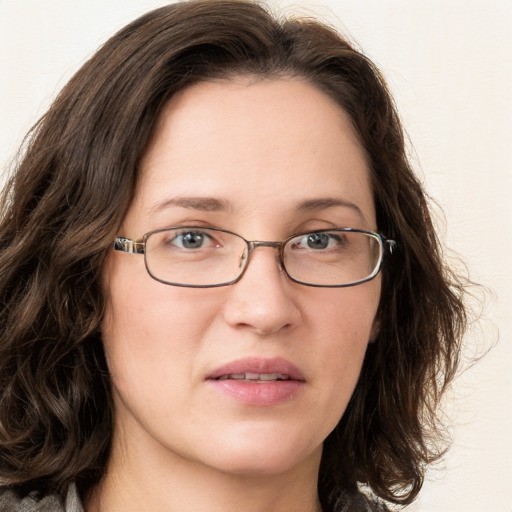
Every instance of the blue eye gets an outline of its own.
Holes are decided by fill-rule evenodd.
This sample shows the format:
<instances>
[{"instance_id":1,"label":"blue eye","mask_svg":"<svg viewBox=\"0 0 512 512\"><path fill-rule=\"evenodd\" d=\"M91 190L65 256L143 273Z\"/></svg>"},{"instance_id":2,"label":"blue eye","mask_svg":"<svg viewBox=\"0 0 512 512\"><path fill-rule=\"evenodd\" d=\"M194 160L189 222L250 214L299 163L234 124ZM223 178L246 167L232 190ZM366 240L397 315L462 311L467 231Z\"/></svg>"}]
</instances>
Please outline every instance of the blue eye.
<instances>
[{"instance_id":1,"label":"blue eye","mask_svg":"<svg viewBox=\"0 0 512 512\"><path fill-rule=\"evenodd\" d=\"M211 246L213 242L211 236L203 231L184 231L184 232L176 234L176 236L168 242L179 247L183 249L198 249L202 248L206 246Z\"/></svg>"},{"instance_id":2,"label":"blue eye","mask_svg":"<svg viewBox=\"0 0 512 512\"><path fill-rule=\"evenodd\" d=\"M320 232L318 233L313 233L305 234L294 243L294 247L302 249L307 249L320 250L331 249L341 245L342 244L342 240L340 236L333 233Z\"/></svg>"}]
</instances>

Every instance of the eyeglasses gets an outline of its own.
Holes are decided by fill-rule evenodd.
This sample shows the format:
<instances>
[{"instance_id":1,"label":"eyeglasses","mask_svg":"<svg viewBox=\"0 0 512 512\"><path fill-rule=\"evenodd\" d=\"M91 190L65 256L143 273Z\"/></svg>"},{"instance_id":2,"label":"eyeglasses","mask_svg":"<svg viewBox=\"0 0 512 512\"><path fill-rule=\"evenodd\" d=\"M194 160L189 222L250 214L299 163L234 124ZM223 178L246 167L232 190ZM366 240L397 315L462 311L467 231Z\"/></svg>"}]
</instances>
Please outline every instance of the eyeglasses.
<instances>
[{"instance_id":1,"label":"eyeglasses","mask_svg":"<svg viewBox=\"0 0 512 512\"><path fill-rule=\"evenodd\" d=\"M248 241L241 236L227 230L194 226L179 226L149 231L138 242L120 236L115 239L114 250L135 254L144 254L146 268L151 277L165 284L177 286L202 288L231 285L240 280L248 266L251 255L257 247L277 248L280 267L292 281L304 285L318 287L345 287L357 285L373 279L380 271L386 258L396 248L396 242L374 232L349 228L341 228L313 231L294 235L281 242L271 241Z\"/></svg>"}]
</instances>

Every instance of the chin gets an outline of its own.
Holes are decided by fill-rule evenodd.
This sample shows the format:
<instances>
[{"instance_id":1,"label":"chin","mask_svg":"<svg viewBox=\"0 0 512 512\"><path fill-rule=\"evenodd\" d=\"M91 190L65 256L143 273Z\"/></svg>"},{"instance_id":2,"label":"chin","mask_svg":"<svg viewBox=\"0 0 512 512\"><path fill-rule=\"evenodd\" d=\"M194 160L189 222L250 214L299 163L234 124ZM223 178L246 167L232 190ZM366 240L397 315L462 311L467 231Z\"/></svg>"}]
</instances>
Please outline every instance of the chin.
<instances>
[{"instance_id":1,"label":"chin","mask_svg":"<svg viewBox=\"0 0 512 512\"><path fill-rule=\"evenodd\" d=\"M211 465L216 467L223 472L243 476L264 476L281 474L292 471L300 466L313 464L317 467L321 460L322 444L312 448L310 445L301 447L300 443L293 442L292 436L285 440L278 437L263 439L259 435L250 439L243 439L231 438L228 445L221 448L212 455Z\"/></svg>"}]
</instances>

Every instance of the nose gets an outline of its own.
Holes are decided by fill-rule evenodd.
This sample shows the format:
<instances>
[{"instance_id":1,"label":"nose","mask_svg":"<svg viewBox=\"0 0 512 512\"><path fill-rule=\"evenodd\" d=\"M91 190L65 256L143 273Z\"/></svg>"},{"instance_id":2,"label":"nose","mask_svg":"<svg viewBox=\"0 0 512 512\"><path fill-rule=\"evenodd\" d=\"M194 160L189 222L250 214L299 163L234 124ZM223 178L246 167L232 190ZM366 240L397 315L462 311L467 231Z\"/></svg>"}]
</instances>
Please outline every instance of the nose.
<instances>
[{"instance_id":1,"label":"nose","mask_svg":"<svg viewBox=\"0 0 512 512\"><path fill-rule=\"evenodd\" d=\"M233 327L248 329L260 335L267 335L291 329L299 323L301 317L301 313L297 299L296 286L286 275L280 266L275 247L260 247L251 254L249 265L240 281L230 287L230 295L225 304L224 313L226 322Z\"/></svg>"}]
</instances>

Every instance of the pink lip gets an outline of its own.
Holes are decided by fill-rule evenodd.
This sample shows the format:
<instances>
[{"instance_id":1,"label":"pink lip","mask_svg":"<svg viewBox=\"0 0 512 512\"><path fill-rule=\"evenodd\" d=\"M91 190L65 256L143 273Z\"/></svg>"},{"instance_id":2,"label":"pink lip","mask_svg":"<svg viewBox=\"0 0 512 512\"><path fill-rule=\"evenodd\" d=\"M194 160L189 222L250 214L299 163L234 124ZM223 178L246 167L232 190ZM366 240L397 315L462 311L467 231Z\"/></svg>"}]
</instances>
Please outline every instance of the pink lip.
<instances>
[{"instance_id":1,"label":"pink lip","mask_svg":"<svg viewBox=\"0 0 512 512\"><path fill-rule=\"evenodd\" d=\"M292 363L282 358L275 358L267 359L263 358L249 357L230 362L212 371L206 378L209 385L219 392L245 405L260 406L277 405L293 398L304 388L306 382L303 372ZM279 374L289 376L289 380L256 381L238 380L232 379L218 380L224 376L243 373L260 374Z\"/></svg>"},{"instance_id":2,"label":"pink lip","mask_svg":"<svg viewBox=\"0 0 512 512\"><path fill-rule=\"evenodd\" d=\"M282 358L268 358L246 357L228 363L212 371L206 378L209 379L217 379L225 375L244 373L279 373L289 375L292 380L303 381L305 380L304 376L300 369L292 363Z\"/></svg>"}]
</instances>

